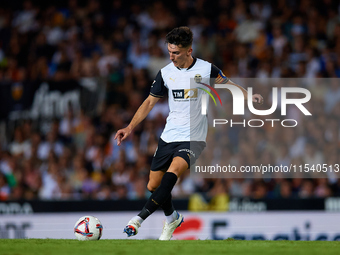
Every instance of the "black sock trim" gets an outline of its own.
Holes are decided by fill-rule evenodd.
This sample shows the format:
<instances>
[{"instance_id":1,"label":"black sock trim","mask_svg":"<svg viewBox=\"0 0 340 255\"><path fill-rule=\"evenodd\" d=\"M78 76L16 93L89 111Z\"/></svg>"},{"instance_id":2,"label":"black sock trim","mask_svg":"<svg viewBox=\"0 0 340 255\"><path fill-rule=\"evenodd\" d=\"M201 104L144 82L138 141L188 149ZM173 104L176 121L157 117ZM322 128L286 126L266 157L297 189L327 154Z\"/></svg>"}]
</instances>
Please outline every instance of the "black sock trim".
<instances>
[{"instance_id":1,"label":"black sock trim","mask_svg":"<svg viewBox=\"0 0 340 255\"><path fill-rule=\"evenodd\" d=\"M137 215L140 217L144 220L149 216L151 215L150 211L144 207L140 213Z\"/></svg>"},{"instance_id":2,"label":"black sock trim","mask_svg":"<svg viewBox=\"0 0 340 255\"><path fill-rule=\"evenodd\" d=\"M170 195L166 200L161 206L162 209L166 217L167 216L168 216L172 214L175 210L175 209L172 202L172 196L170 193ZM153 191L149 191L152 193L153 193Z\"/></svg>"}]
</instances>

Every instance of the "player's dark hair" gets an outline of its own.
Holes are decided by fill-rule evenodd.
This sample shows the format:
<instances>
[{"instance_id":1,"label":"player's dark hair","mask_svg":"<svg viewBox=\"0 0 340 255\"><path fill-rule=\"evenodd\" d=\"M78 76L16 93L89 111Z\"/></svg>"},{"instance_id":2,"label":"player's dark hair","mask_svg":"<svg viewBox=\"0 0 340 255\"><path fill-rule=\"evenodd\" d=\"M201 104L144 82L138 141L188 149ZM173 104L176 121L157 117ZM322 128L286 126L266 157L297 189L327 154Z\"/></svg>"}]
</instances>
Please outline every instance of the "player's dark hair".
<instances>
[{"instance_id":1,"label":"player's dark hair","mask_svg":"<svg viewBox=\"0 0 340 255\"><path fill-rule=\"evenodd\" d=\"M193 34L189 27L184 26L180 26L182 27L175 28L166 35L166 43L173 44L179 46L181 46L185 48L192 45L193 39Z\"/></svg>"}]
</instances>

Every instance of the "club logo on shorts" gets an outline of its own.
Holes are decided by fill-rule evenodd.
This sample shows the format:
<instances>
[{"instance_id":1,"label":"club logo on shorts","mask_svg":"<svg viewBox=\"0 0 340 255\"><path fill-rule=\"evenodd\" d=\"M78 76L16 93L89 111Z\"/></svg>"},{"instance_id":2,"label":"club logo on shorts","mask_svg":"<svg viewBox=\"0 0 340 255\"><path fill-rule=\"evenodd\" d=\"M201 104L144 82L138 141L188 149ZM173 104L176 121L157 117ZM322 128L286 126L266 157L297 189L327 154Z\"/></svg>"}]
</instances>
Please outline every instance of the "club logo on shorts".
<instances>
[{"instance_id":1,"label":"club logo on shorts","mask_svg":"<svg viewBox=\"0 0 340 255\"><path fill-rule=\"evenodd\" d=\"M181 149L179 150L178 151L178 152L182 152L182 151L190 153L193 157L196 157L194 152L192 150L186 149Z\"/></svg>"}]
</instances>

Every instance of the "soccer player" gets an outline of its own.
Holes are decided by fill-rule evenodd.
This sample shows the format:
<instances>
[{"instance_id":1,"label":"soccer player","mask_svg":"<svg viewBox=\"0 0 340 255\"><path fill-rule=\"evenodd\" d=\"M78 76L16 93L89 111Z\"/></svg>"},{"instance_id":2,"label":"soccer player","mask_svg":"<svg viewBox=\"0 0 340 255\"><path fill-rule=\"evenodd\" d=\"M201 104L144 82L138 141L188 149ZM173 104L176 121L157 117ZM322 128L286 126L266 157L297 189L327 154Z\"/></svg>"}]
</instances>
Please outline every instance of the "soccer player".
<instances>
[{"instance_id":1,"label":"soccer player","mask_svg":"<svg viewBox=\"0 0 340 255\"><path fill-rule=\"evenodd\" d=\"M159 240L170 240L174 231L183 221L183 216L174 209L172 202L171 192L177 180L181 175L185 171L195 162L205 146L208 125L206 116L201 114L201 105L200 96L205 92L190 89L190 78L210 78L216 78L216 82L235 85L241 89L247 100L247 90L229 80L217 67L210 63L192 56L192 51L193 32L187 27L178 27L169 32L166 37L166 41L170 58L172 62L159 71L151 87L150 94L137 111L129 124L126 128L118 130L115 137L119 146L139 123L144 120L159 99L168 93L168 100L170 111L164 130L160 137L158 145L151 164L151 169L147 186L148 190L153 192L141 212L130 220L124 230L128 237L136 235L143 221L153 213L157 208L161 207L166 217L166 220ZM253 102L263 103L263 99L261 95L256 94L252 96ZM190 124L190 113L197 109L194 119Z\"/></svg>"}]
</instances>

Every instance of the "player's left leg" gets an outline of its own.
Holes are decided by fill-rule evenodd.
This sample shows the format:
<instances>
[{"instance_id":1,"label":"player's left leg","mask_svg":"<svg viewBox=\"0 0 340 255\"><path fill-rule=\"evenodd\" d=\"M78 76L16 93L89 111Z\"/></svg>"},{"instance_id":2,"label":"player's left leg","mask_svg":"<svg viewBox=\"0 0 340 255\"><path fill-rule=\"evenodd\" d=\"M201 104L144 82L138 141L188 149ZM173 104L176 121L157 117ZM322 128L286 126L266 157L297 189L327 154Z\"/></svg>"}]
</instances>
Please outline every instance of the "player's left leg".
<instances>
[{"instance_id":1,"label":"player's left leg","mask_svg":"<svg viewBox=\"0 0 340 255\"><path fill-rule=\"evenodd\" d=\"M164 224L162 232L160 238L159 236L159 240L170 240L172 237L172 235L176 228L180 226L184 220L183 215L182 215L175 210L172 205L171 197L171 193L167 200L170 200L171 204L172 207L168 209L168 214L166 222ZM187 169L189 165L187 161L180 156L176 156L173 161L174 165L179 164L184 166L188 166L185 168L174 167L170 167L167 172L167 173L171 174L175 174L178 179ZM164 203L163 206L164 208Z\"/></svg>"},{"instance_id":2,"label":"player's left leg","mask_svg":"<svg viewBox=\"0 0 340 255\"><path fill-rule=\"evenodd\" d=\"M203 150L205 146L205 142L188 142L186 143L181 143L176 149L174 155L174 159L171 165L166 174L172 173L179 177L193 164L194 164L197 159ZM173 211L172 218L169 216L164 224L163 230L159 240L170 240L175 229L181 225L183 221L183 216L179 213L177 211ZM176 164L184 166L183 168L177 167L176 168ZM184 167L186 164L187 168Z\"/></svg>"},{"instance_id":3,"label":"player's left leg","mask_svg":"<svg viewBox=\"0 0 340 255\"><path fill-rule=\"evenodd\" d=\"M175 229L181 224L183 220L183 216L176 211L173 205L171 193L170 194L163 204L160 205L160 206L164 213L166 217L166 222L164 225L162 234L159 240L170 240ZM161 171L150 171L149 181L147 187L149 191L153 193L160 185L165 172ZM167 172L171 172L175 173L178 177L182 175L183 172L179 172L178 167L174 167L176 161L182 159L181 157L177 157L180 159L176 159L173 166L170 166ZM139 215L133 218L141 223L144 221Z\"/></svg>"},{"instance_id":4,"label":"player's left leg","mask_svg":"<svg viewBox=\"0 0 340 255\"><path fill-rule=\"evenodd\" d=\"M172 205L171 192L178 179L198 158L205 146L205 142L184 142L166 143L160 139L158 149L154 156L151 168L152 170L156 171L168 169L166 173L162 176L159 186L157 181L154 180L161 178L152 178L153 181L148 184L149 191L155 190L148 200L141 212L130 221L124 230L129 236L137 234L138 229L143 221L154 212L160 205L165 212L167 217L167 221L163 230L160 240L170 240L173 232L181 223L183 219L183 216L175 211ZM129 224L133 221L136 222L135 227L131 228ZM155 175L160 176L160 173Z\"/></svg>"}]
</instances>

